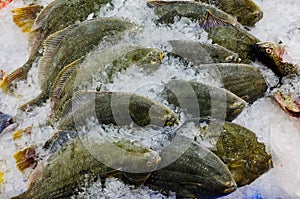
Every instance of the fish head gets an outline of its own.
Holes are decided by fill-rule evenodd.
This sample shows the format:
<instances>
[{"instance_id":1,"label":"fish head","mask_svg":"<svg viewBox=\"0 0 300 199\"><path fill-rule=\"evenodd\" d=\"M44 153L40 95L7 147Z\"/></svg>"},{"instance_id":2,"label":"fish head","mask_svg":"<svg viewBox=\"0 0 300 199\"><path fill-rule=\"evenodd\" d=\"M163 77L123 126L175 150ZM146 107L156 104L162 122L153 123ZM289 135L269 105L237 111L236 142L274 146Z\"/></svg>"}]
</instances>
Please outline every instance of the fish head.
<instances>
[{"instance_id":1,"label":"fish head","mask_svg":"<svg viewBox=\"0 0 300 199\"><path fill-rule=\"evenodd\" d=\"M10 132L14 130L15 128L16 130L17 125L13 117L4 113L3 114L0 110L0 134L2 134Z\"/></svg>"},{"instance_id":2,"label":"fish head","mask_svg":"<svg viewBox=\"0 0 300 199\"><path fill-rule=\"evenodd\" d=\"M254 45L255 54L257 54L258 58L260 57L264 59L272 60L277 61L283 61L283 56L285 52L285 49L283 45L270 42L260 42Z\"/></svg>"},{"instance_id":3,"label":"fish head","mask_svg":"<svg viewBox=\"0 0 300 199\"><path fill-rule=\"evenodd\" d=\"M239 4L240 9L236 9L235 13L236 12L240 12L237 14L237 20L242 24L248 26L254 26L256 22L257 22L262 19L263 15L263 13L261 9L251 0L245 0L244 2L243 0L244 6ZM240 3L242 3L243 2L241 0Z\"/></svg>"}]
</instances>

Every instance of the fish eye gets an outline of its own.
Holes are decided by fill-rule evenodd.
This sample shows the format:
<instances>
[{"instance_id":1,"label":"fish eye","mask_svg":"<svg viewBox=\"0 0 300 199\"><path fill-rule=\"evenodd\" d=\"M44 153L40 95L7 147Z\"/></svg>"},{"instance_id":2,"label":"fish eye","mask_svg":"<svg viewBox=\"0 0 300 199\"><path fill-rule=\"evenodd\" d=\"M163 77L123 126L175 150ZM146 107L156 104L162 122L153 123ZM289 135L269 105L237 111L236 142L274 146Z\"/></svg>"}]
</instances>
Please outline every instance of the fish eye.
<instances>
[{"instance_id":1,"label":"fish eye","mask_svg":"<svg viewBox=\"0 0 300 199\"><path fill-rule=\"evenodd\" d=\"M265 52L266 50L266 53L271 54L272 54L272 49L270 48L266 48Z\"/></svg>"},{"instance_id":2,"label":"fish eye","mask_svg":"<svg viewBox=\"0 0 300 199\"><path fill-rule=\"evenodd\" d=\"M229 56L225 58L225 61L229 62L232 61L233 57L231 56Z\"/></svg>"}]
</instances>

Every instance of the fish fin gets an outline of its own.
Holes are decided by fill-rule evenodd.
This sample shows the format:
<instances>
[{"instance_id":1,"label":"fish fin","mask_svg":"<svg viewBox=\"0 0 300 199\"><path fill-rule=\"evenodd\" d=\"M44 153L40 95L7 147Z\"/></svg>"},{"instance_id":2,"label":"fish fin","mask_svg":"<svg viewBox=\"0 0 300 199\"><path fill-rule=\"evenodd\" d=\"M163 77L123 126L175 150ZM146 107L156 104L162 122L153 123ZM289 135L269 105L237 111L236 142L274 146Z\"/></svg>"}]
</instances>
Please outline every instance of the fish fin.
<instances>
[{"instance_id":1,"label":"fish fin","mask_svg":"<svg viewBox=\"0 0 300 199\"><path fill-rule=\"evenodd\" d=\"M86 92L78 91L73 95L72 99L69 100L64 106L64 110L61 121L62 121L70 115L70 114L79 109L82 108L83 105L90 101L95 100L95 98L97 94L97 92Z\"/></svg>"},{"instance_id":2,"label":"fish fin","mask_svg":"<svg viewBox=\"0 0 300 199\"><path fill-rule=\"evenodd\" d=\"M12 88L11 90L12 84L13 82L19 80L26 79L27 75L29 69L26 67L20 67L9 74L5 77L4 77L0 83L0 86L3 92L7 93L12 92Z\"/></svg>"},{"instance_id":3,"label":"fish fin","mask_svg":"<svg viewBox=\"0 0 300 199\"><path fill-rule=\"evenodd\" d=\"M42 7L43 6L35 5L29 5L29 6L18 8L12 10L13 16L13 21L22 31L23 32L30 32L32 31L32 27L37 16L40 11L41 11Z\"/></svg>"},{"instance_id":4,"label":"fish fin","mask_svg":"<svg viewBox=\"0 0 300 199\"><path fill-rule=\"evenodd\" d=\"M38 81L40 86L43 87L43 81L48 75L50 71L51 73L51 69L49 69L50 64L51 64L56 53L56 51L58 47L68 33L76 27L78 26L76 25L72 25L74 26L68 27L60 31L54 33L49 36L46 40L43 45L44 49L44 51L43 55L40 60L38 66Z\"/></svg>"},{"instance_id":5,"label":"fish fin","mask_svg":"<svg viewBox=\"0 0 300 199\"><path fill-rule=\"evenodd\" d=\"M16 165L19 170L23 173L24 173L27 168L33 168L35 167L37 163L36 158L36 152L34 147L30 146L20 151L16 152L13 156L16 162Z\"/></svg>"},{"instance_id":6,"label":"fish fin","mask_svg":"<svg viewBox=\"0 0 300 199\"><path fill-rule=\"evenodd\" d=\"M19 110L26 111L32 111L32 107L35 106L41 106L44 102L45 104L46 100L48 97L47 93L41 92L43 93L40 93L37 97L22 105L18 108Z\"/></svg>"},{"instance_id":7,"label":"fish fin","mask_svg":"<svg viewBox=\"0 0 300 199\"><path fill-rule=\"evenodd\" d=\"M200 27L207 31L208 31L212 28L223 26L226 26L230 24L227 21L216 16L209 10L207 10L207 12L204 18L205 19L200 20L199 23Z\"/></svg>"},{"instance_id":8,"label":"fish fin","mask_svg":"<svg viewBox=\"0 0 300 199\"><path fill-rule=\"evenodd\" d=\"M2 172L0 172L0 184L4 183L3 182L3 179L4 173Z\"/></svg>"},{"instance_id":9,"label":"fish fin","mask_svg":"<svg viewBox=\"0 0 300 199\"><path fill-rule=\"evenodd\" d=\"M57 99L58 100L61 99L62 91L64 86L67 81L71 76L77 68L77 63L83 61L86 56L87 55L85 55L80 58L69 64L61 70L54 82L52 87L52 91L50 93L50 98L53 102L55 104Z\"/></svg>"},{"instance_id":10,"label":"fish fin","mask_svg":"<svg viewBox=\"0 0 300 199\"><path fill-rule=\"evenodd\" d=\"M32 126L30 126L24 129L22 129L16 130L13 134L13 140L16 140L22 137L23 134L31 134L32 130Z\"/></svg>"}]
</instances>

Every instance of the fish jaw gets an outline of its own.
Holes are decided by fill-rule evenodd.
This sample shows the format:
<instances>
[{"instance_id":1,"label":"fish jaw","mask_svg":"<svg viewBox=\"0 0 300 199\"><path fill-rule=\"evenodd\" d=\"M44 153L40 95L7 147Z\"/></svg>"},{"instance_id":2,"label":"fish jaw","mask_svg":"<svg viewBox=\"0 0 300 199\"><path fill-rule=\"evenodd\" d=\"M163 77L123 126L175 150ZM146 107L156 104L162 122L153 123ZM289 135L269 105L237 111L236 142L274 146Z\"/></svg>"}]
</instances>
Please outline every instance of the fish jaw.
<instances>
[{"instance_id":1,"label":"fish jaw","mask_svg":"<svg viewBox=\"0 0 300 199\"><path fill-rule=\"evenodd\" d=\"M12 116L6 114L1 112L0 110L0 134L5 134L11 132L16 129L17 125L17 124Z\"/></svg>"}]
</instances>

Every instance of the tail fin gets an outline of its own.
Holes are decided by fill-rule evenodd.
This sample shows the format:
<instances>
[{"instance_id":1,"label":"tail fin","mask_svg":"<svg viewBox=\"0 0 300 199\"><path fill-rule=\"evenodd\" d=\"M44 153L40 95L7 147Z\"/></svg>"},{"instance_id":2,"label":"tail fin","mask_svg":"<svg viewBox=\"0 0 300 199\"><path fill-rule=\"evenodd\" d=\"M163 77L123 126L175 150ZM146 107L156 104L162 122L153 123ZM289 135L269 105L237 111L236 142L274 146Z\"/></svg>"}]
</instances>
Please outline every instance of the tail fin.
<instances>
[{"instance_id":1,"label":"tail fin","mask_svg":"<svg viewBox=\"0 0 300 199\"><path fill-rule=\"evenodd\" d=\"M12 10L13 16L13 20L16 25L23 31L21 32L30 32L32 31L32 27L36 18L38 13L41 11L42 7L43 6L35 5L30 5L25 7L19 8Z\"/></svg>"},{"instance_id":2,"label":"tail fin","mask_svg":"<svg viewBox=\"0 0 300 199\"><path fill-rule=\"evenodd\" d=\"M50 95L45 92L41 92L43 93L40 93L37 97L22 105L18 108L19 110L26 111L30 111L31 109L31 107L36 106L40 106L44 103L45 103L49 96Z\"/></svg>"},{"instance_id":3,"label":"tail fin","mask_svg":"<svg viewBox=\"0 0 300 199\"><path fill-rule=\"evenodd\" d=\"M29 69L28 67L23 66L15 70L5 77L4 77L0 83L0 86L3 92L8 93L12 91L12 83L16 80L26 79Z\"/></svg>"},{"instance_id":4,"label":"tail fin","mask_svg":"<svg viewBox=\"0 0 300 199\"><path fill-rule=\"evenodd\" d=\"M17 152L13 155L15 159L17 167L22 173L24 173L26 169L31 167L35 167L37 162L36 161L36 154L35 149L31 146Z\"/></svg>"}]
</instances>

